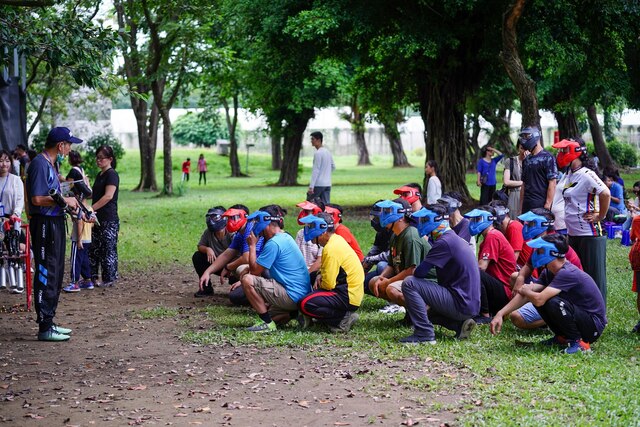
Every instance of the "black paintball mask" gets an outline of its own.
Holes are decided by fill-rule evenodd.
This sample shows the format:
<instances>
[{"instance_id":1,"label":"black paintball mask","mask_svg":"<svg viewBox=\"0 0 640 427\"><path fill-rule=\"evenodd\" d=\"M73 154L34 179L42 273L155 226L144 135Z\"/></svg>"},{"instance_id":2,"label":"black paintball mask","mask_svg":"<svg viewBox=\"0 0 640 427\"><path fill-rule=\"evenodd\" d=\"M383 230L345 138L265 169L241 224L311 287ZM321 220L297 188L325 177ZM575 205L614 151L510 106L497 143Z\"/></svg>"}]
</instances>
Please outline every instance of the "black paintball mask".
<instances>
[{"instance_id":1,"label":"black paintball mask","mask_svg":"<svg viewBox=\"0 0 640 427\"><path fill-rule=\"evenodd\" d=\"M227 217L224 217L225 210L221 209L211 208L213 209L209 209L205 217L207 229L212 232L216 232L221 230L225 228L227 223Z\"/></svg>"}]
</instances>

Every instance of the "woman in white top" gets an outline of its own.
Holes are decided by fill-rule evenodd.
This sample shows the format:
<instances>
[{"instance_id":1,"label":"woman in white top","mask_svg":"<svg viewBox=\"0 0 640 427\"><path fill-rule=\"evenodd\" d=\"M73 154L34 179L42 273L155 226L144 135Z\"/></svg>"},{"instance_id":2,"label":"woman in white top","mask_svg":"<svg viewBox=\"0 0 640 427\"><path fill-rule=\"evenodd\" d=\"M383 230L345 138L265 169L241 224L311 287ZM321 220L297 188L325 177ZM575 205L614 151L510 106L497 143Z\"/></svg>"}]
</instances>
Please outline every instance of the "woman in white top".
<instances>
[{"instance_id":1,"label":"woman in white top","mask_svg":"<svg viewBox=\"0 0 640 427\"><path fill-rule=\"evenodd\" d=\"M602 227L600 223L604 219L609 208L610 200L610 193L608 188L593 169L594 165L592 160L588 156L586 146L582 139L576 137L572 139L566 139L554 144L554 148L558 149L557 161L559 169L569 168L562 191L565 204L565 222L570 245L577 253L582 263L585 272L589 274L596 283L606 303L607 286L606 269L606 245L607 237L603 235Z\"/></svg>"},{"instance_id":2,"label":"woman in white top","mask_svg":"<svg viewBox=\"0 0 640 427\"><path fill-rule=\"evenodd\" d=\"M442 187L441 182L437 175L438 168L436 160L427 160L425 168L425 172L428 177L427 192L427 204L436 204L438 200L442 197Z\"/></svg>"},{"instance_id":3,"label":"woman in white top","mask_svg":"<svg viewBox=\"0 0 640 427\"><path fill-rule=\"evenodd\" d=\"M6 217L15 216L20 218L24 209L24 191L23 184L20 178L12 173L13 163L13 159L10 153L5 150L0 150L0 217Z\"/></svg>"}]
</instances>

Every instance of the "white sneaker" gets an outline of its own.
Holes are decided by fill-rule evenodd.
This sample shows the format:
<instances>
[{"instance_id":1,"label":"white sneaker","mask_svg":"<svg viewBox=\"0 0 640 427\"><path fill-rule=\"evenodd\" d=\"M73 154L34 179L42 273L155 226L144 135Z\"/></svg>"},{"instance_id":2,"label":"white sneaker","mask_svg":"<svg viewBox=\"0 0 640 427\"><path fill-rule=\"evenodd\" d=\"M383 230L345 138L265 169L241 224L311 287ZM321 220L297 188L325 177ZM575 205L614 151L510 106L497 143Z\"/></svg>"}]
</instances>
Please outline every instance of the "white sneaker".
<instances>
[{"instance_id":1,"label":"white sneaker","mask_svg":"<svg viewBox=\"0 0 640 427\"><path fill-rule=\"evenodd\" d=\"M393 314L400 313L404 314L406 312L405 308L399 305L395 304L390 304L379 310L380 313L389 314Z\"/></svg>"}]
</instances>

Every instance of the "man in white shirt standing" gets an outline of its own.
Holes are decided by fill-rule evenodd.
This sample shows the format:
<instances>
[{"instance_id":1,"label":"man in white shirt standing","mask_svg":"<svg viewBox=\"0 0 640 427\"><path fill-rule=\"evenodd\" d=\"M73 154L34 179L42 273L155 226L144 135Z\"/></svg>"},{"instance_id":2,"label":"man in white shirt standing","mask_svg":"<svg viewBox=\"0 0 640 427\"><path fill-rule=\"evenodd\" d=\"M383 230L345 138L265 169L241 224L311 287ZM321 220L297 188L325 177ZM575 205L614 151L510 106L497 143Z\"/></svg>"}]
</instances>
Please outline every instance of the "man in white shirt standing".
<instances>
[{"instance_id":1,"label":"man in white shirt standing","mask_svg":"<svg viewBox=\"0 0 640 427\"><path fill-rule=\"evenodd\" d=\"M318 198L325 204L330 203L331 179L332 171L336 169L331 154L323 145L323 136L321 132L313 132L311 135L311 143L317 151L314 155L313 162L311 179L307 195L307 200L312 201Z\"/></svg>"}]
</instances>

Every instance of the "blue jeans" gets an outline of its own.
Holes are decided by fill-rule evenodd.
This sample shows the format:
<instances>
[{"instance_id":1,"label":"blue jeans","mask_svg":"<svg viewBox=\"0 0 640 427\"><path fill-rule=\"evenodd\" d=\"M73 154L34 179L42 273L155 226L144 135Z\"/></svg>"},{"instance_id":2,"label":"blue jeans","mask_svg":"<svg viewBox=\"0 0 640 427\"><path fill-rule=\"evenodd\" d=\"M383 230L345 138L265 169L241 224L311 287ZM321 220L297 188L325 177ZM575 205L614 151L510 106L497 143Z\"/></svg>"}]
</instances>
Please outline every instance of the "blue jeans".
<instances>
[{"instance_id":1,"label":"blue jeans","mask_svg":"<svg viewBox=\"0 0 640 427\"><path fill-rule=\"evenodd\" d=\"M406 309L414 326L414 335L424 337L431 339L435 339L433 324L437 324L454 331L459 332L462 322L474 316L459 312L456 306L452 295L449 290L431 281L410 276L402 284L402 292L404 296Z\"/></svg>"}]
</instances>

